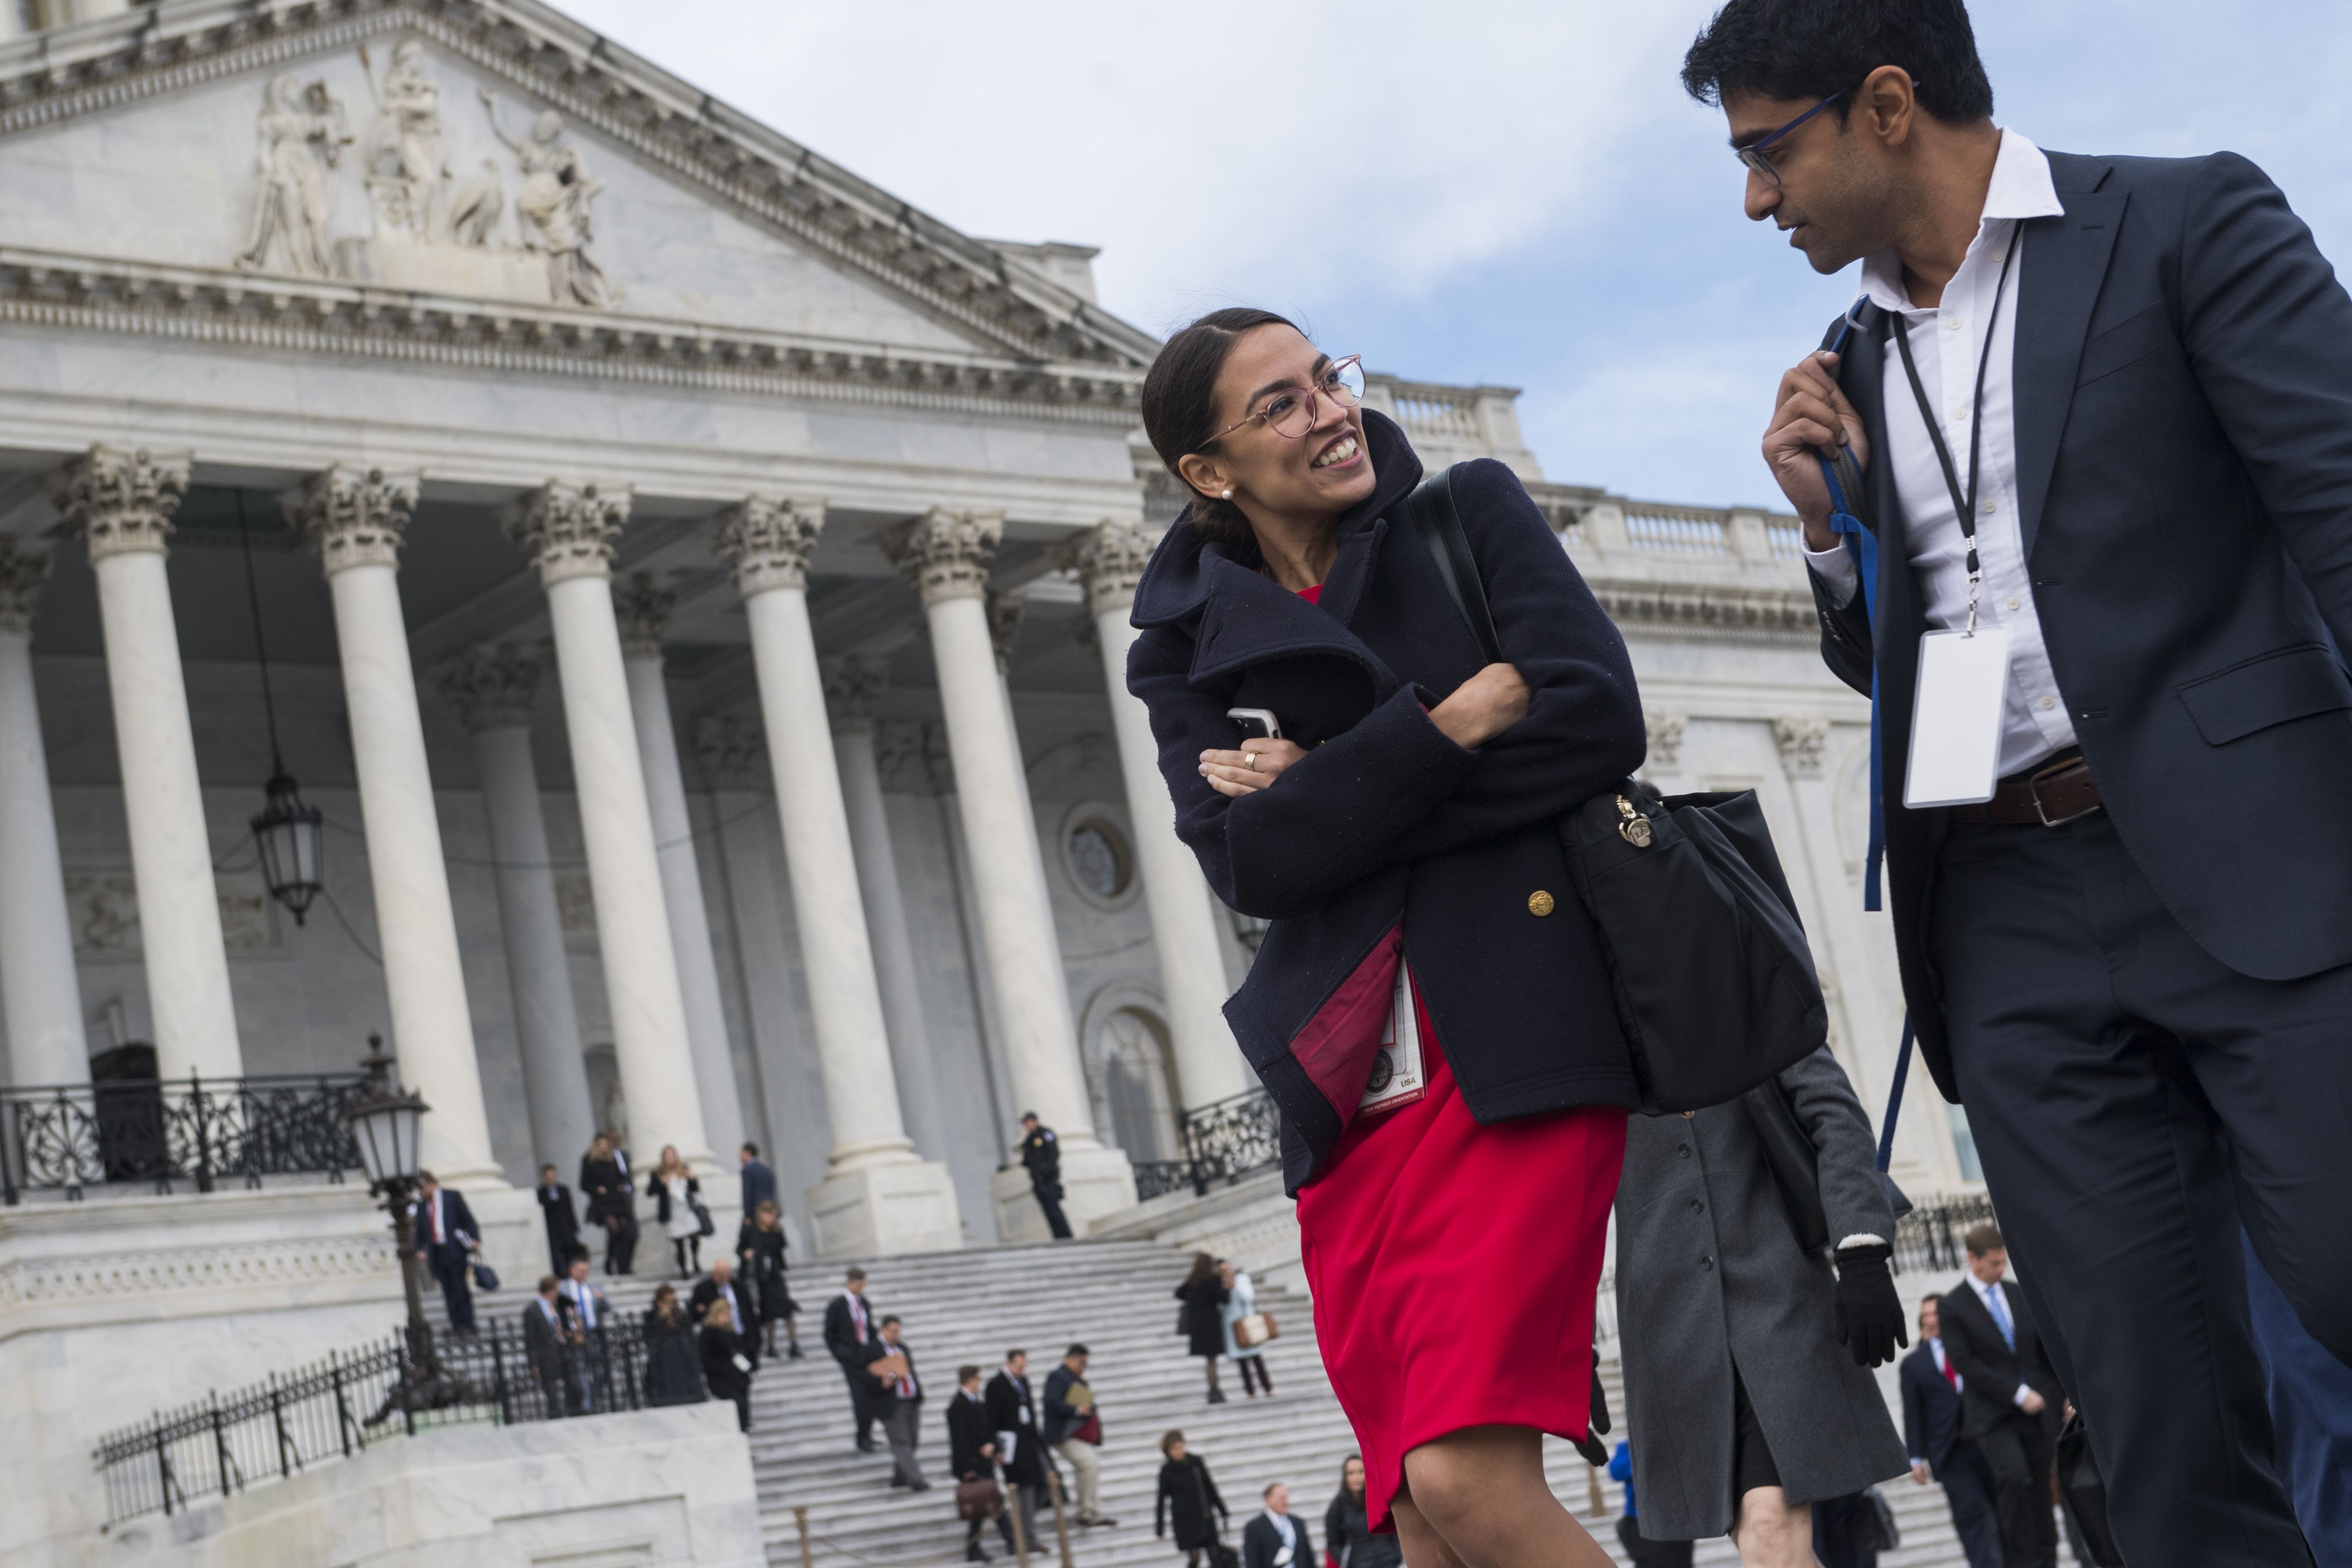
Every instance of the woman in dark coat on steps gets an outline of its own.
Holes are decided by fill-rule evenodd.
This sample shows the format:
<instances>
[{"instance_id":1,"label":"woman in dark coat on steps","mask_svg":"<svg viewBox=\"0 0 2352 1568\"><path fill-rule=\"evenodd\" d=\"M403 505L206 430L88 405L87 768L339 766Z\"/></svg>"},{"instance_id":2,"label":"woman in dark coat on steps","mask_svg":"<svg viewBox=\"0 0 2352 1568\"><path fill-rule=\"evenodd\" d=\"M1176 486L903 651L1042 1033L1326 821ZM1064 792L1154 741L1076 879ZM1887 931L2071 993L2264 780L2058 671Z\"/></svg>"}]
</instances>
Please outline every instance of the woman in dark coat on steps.
<instances>
[{"instance_id":1,"label":"woman in dark coat on steps","mask_svg":"<svg viewBox=\"0 0 2352 1568\"><path fill-rule=\"evenodd\" d=\"M1196 1253L1188 1278L1173 1292L1182 1305L1181 1311L1182 1330L1188 1341L1188 1353L1204 1359L1207 1384L1207 1403L1214 1405L1227 1402L1219 1386L1217 1359L1224 1351L1224 1330L1222 1310L1230 1296L1212 1255Z\"/></svg>"},{"instance_id":2,"label":"woman in dark coat on steps","mask_svg":"<svg viewBox=\"0 0 2352 1568\"><path fill-rule=\"evenodd\" d=\"M1402 1568L1402 1557L1399 1538L1392 1534L1376 1535L1370 1533L1367 1507L1366 1473L1360 1456L1349 1455L1343 1463L1341 1484L1325 1516L1325 1546L1334 1568Z\"/></svg>"},{"instance_id":3,"label":"woman in dark coat on steps","mask_svg":"<svg viewBox=\"0 0 2352 1568\"><path fill-rule=\"evenodd\" d=\"M1155 1536L1166 1540L1172 1521L1176 1549L1187 1555L1187 1568L1200 1568L1204 1554L1219 1541L1223 1524L1229 1523L1229 1513L1202 1458L1189 1453L1181 1431L1170 1431L1159 1445L1166 1460L1160 1473L1155 1514Z\"/></svg>"},{"instance_id":4,"label":"woman in dark coat on steps","mask_svg":"<svg viewBox=\"0 0 2352 1568\"><path fill-rule=\"evenodd\" d=\"M723 1298L713 1301L706 1310L698 1342L703 1377L713 1396L733 1400L738 1410L740 1429L748 1433L751 1427L749 1402L751 1380L730 1310Z\"/></svg>"},{"instance_id":5,"label":"woman in dark coat on steps","mask_svg":"<svg viewBox=\"0 0 2352 1568\"><path fill-rule=\"evenodd\" d=\"M1607 1568L1608 1556L1550 1492L1542 1469L1541 1436L1587 1437L1592 1378L1592 1305L1637 1083L1599 935L1576 889L1557 829L1564 815L1622 786L1645 755L1642 709L1625 646L1516 472L1492 458L1459 463L1430 486L1402 427L1365 406L1359 362L1334 358L1270 311L1226 309L1172 335L1147 372L1139 409L1152 446L1189 495L1137 585L1127 684L1149 711L1180 835L1226 905L1272 922L1225 1016L1275 1104L1323 1358L1365 1458L1370 1529L1400 1531L1413 1560L1477 1568Z\"/></svg>"},{"instance_id":6,"label":"woman in dark coat on steps","mask_svg":"<svg viewBox=\"0 0 2352 1568\"><path fill-rule=\"evenodd\" d=\"M679 1305L675 1287L666 1282L658 1288L643 1321L646 1363L644 1374L645 1394L649 1405L664 1405L701 1402L707 1399L695 1327Z\"/></svg>"}]
</instances>

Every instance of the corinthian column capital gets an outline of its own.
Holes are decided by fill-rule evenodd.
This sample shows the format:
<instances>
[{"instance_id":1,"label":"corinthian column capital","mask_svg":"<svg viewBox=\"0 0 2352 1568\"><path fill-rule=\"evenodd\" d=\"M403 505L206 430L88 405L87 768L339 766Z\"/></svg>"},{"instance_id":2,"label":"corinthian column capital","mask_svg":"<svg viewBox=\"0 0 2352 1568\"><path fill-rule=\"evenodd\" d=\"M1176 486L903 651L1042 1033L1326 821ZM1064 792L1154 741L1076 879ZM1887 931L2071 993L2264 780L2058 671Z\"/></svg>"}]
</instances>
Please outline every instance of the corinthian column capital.
<instances>
[{"instance_id":1,"label":"corinthian column capital","mask_svg":"<svg viewBox=\"0 0 2352 1568\"><path fill-rule=\"evenodd\" d=\"M576 576L609 576L618 538L628 519L632 493L625 488L610 489L593 485L576 486L554 480L509 502L500 522L508 537L531 557L546 587Z\"/></svg>"},{"instance_id":2,"label":"corinthian column capital","mask_svg":"<svg viewBox=\"0 0 2352 1568\"><path fill-rule=\"evenodd\" d=\"M441 693L455 707L469 731L479 731L503 728L528 728L531 721L534 694L550 664L544 648L508 643L484 644L467 649L440 669L436 683Z\"/></svg>"},{"instance_id":3,"label":"corinthian column capital","mask_svg":"<svg viewBox=\"0 0 2352 1568\"><path fill-rule=\"evenodd\" d=\"M667 618L680 596L675 584L659 581L653 574L641 572L615 584L613 591L615 614L625 657L660 658Z\"/></svg>"},{"instance_id":4,"label":"corinthian column capital","mask_svg":"<svg viewBox=\"0 0 2352 1568\"><path fill-rule=\"evenodd\" d=\"M751 497L722 510L715 519L713 545L732 574L744 597L775 588L801 589L805 586L806 567L825 519L824 502Z\"/></svg>"},{"instance_id":5,"label":"corinthian column capital","mask_svg":"<svg viewBox=\"0 0 2352 1568\"><path fill-rule=\"evenodd\" d=\"M853 655L830 665L824 679L824 694L832 729L837 733L870 732L874 729L877 701L887 684L887 668L879 660Z\"/></svg>"},{"instance_id":6,"label":"corinthian column capital","mask_svg":"<svg viewBox=\"0 0 2352 1568\"><path fill-rule=\"evenodd\" d=\"M918 590L926 606L954 598L984 596L987 578L1003 535L1005 516L1000 512L960 512L935 507L925 514L884 531L877 541L886 557L900 568Z\"/></svg>"},{"instance_id":7,"label":"corinthian column capital","mask_svg":"<svg viewBox=\"0 0 2352 1568\"><path fill-rule=\"evenodd\" d=\"M1054 550L1054 559L1063 569L1075 571L1087 595L1090 614L1097 616L1130 606L1139 579L1155 546L1152 539L1141 527L1130 522L1108 521L1062 542Z\"/></svg>"},{"instance_id":8,"label":"corinthian column capital","mask_svg":"<svg viewBox=\"0 0 2352 1568\"><path fill-rule=\"evenodd\" d=\"M173 527L172 520L189 483L193 455L185 453L155 454L100 444L51 473L44 482L48 497L70 527L84 537L92 560L131 552L164 552Z\"/></svg>"},{"instance_id":9,"label":"corinthian column capital","mask_svg":"<svg viewBox=\"0 0 2352 1568\"><path fill-rule=\"evenodd\" d=\"M40 594L49 575L54 559L49 552L25 550L16 538L0 535L0 633L20 635L29 633Z\"/></svg>"},{"instance_id":10,"label":"corinthian column capital","mask_svg":"<svg viewBox=\"0 0 2352 1568\"><path fill-rule=\"evenodd\" d=\"M418 497L419 480L415 474L386 475L382 469L340 464L307 477L299 485L278 495L279 505L289 527L312 542L327 576L361 564L397 567L404 532Z\"/></svg>"}]
</instances>

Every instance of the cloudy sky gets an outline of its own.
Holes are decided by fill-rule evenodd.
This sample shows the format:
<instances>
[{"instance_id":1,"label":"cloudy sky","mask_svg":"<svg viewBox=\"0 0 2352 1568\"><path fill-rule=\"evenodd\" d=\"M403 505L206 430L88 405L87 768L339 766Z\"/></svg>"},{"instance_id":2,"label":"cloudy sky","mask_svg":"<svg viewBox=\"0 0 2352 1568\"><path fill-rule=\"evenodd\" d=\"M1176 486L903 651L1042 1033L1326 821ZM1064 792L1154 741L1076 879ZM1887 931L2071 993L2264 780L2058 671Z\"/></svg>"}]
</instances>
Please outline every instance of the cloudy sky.
<instances>
[{"instance_id":1,"label":"cloudy sky","mask_svg":"<svg viewBox=\"0 0 2352 1568\"><path fill-rule=\"evenodd\" d=\"M1675 70L1713 0L1363 0L1339 6L1247 0L556 0L592 26L954 226L982 236L1093 243L1104 305L1160 334L1222 303L1254 302L1297 315L1327 347L1407 376L1519 385L1527 436L1551 477L1654 499L1716 504L1778 499L1755 449L1775 380L1852 296L1853 277L1818 278L1768 229L1746 223L1719 117L1682 97ZM2232 148L2265 165L2336 259L2352 258L2352 30L2340 0L1977 0L1972 11L2004 124L2065 151L2177 154Z\"/></svg>"}]
</instances>

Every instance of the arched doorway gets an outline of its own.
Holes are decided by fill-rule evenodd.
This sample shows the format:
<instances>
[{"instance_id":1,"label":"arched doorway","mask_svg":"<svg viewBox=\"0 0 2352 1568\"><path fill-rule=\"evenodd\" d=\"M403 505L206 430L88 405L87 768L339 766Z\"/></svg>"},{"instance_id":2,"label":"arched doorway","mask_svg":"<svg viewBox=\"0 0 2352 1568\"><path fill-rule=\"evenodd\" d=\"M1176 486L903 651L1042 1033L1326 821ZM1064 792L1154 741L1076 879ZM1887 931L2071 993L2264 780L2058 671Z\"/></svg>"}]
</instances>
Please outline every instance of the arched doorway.
<instances>
[{"instance_id":1,"label":"arched doorway","mask_svg":"<svg viewBox=\"0 0 2352 1568\"><path fill-rule=\"evenodd\" d=\"M1122 1005L1108 1012L1102 1021L1094 1050L1089 1053L1097 1124L1133 1162L1174 1160L1181 1152L1177 1130L1177 1101L1169 1068L1171 1055L1165 1026L1156 1015L1139 1005Z\"/></svg>"}]
</instances>

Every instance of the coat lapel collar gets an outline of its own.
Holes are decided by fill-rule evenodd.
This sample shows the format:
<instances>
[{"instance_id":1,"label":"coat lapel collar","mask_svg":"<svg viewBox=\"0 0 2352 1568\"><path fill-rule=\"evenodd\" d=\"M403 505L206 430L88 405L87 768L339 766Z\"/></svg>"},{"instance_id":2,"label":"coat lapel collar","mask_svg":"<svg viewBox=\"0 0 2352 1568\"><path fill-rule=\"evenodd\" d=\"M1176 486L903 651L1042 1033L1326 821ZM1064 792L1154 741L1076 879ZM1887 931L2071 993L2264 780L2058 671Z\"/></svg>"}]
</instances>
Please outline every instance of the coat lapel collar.
<instances>
[{"instance_id":1,"label":"coat lapel collar","mask_svg":"<svg viewBox=\"0 0 2352 1568\"><path fill-rule=\"evenodd\" d=\"M1251 569L1227 560L1217 559L1202 616L1190 678L1196 682L1274 658L1313 652L1338 654L1357 662L1372 673L1383 698L1397 685L1395 678L1369 647L1350 632L1335 611L1307 601ZM1337 564L1326 581L1326 595L1345 584ZM1360 547L1353 595L1360 597L1362 552ZM1343 542L1340 562L1349 561L1349 542ZM1360 542L1370 530L1358 530L1353 537Z\"/></svg>"},{"instance_id":2,"label":"coat lapel collar","mask_svg":"<svg viewBox=\"0 0 2352 1568\"><path fill-rule=\"evenodd\" d=\"M2095 160L2052 153L2053 171L2065 211L2060 216L2030 220L2021 226L2022 244L2012 376L2014 443L2017 457L2022 548L2029 562L2032 555L2088 330L2127 201L2127 193L2100 191L2110 166Z\"/></svg>"}]
</instances>

